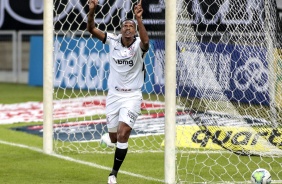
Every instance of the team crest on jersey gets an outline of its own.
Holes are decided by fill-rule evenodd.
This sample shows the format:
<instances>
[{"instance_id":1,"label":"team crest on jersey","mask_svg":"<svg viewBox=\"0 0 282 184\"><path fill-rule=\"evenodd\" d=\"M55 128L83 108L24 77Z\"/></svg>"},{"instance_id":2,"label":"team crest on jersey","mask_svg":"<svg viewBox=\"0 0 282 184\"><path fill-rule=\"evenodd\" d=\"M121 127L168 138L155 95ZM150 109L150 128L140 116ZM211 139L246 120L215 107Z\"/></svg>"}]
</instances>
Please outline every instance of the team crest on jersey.
<instances>
[{"instance_id":1,"label":"team crest on jersey","mask_svg":"<svg viewBox=\"0 0 282 184\"><path fill-rule=\"evenodd\" d=\"M127 49L129 49L129 55L132 56L135 54L135 50L134 52L135 48L134 50L134 45L133 45Z\"/></svg>"}]
</instances>

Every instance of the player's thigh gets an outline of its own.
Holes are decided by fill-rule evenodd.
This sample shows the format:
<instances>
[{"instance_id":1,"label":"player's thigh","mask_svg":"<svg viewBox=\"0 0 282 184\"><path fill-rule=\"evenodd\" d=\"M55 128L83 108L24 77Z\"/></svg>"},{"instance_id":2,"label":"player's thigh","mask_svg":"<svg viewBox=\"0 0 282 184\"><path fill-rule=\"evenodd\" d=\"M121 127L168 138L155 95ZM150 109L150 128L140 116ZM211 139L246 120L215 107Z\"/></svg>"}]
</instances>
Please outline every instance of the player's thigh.
<instances>
[{"instance_id":1,"label":"player's thigh","mask_svg":"<svg viewBox=\"0 0 282 184\"><path fill-rule=\"evenodd\" d=\"M114 104L115 105L107 106L106 109L107 113L106 116L107 120L107 124L108 132L112 132L115 133L117 132L117 128L119 124L119 107Z\"/></svg>"},{"instance_id":2,"label":"player's thigh","mask_svg":"<svg viewBox=\"0 0 282 184\"><path fill-rule=\"evenodd\" d=\"M109 93L106 100L106 109L107 127L109 132L117 132L118 123L119 115L119 110L122 104L119 97L111 93Z\"/></svg>"},{"instance_id":3,"label":"player's thigh","mask_svg":"<svg viewBox=\"0 0 282 184\"><path fill-rule=\"evenodd\" d=\"M109 133L116 133L117 131L117 130L119 123L118 118L119 120L118 114L117 116L111 115L107 115L107 128Z\"/></svg>"},{"instance_id":4,"label":"player's thigh","mask_svg":"<svg viewBox=\"0 0 282 184\"><path fill-rule=\"evenodd\" d=\"M123 122L130 126L132 129L141 111L141 100L139 100L135 99L137 100L132 100L127 102L122 105L124 106L120 109L119 116L119 122Z\"/></svg>"}]
</instances>

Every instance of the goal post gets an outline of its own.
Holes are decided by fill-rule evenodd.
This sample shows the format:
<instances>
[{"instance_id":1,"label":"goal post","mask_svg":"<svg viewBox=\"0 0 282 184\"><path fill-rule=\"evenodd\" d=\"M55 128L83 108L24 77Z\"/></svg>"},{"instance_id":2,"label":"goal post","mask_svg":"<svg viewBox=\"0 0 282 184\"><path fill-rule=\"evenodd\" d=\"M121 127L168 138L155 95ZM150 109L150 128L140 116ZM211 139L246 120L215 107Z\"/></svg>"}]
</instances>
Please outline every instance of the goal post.
<instances>
[{"instance_id":1,"label":"goal post","mask_svg":"<svg viewBox=\"0 0 282 184\"><path fill-rule=\"evenodd\" d=\"M44 19L43 34L44 39L43 43L44 47L43 54L43 68L44 66L43 73L43 128L43 152L47 154L49 154L53 153L53 61L54 63L53 56L53 38L54 40L53 33L54 29L53 28L53 0L44 0Z\"/></svg>"},{"instance_id":2,"label":"goal post","mask_svg":"<svg viewBox=\"0 0 282 184\"><path fill-rule=\"evenodd\" d=\"M176 175L176 145L175 147L176 139L176 80L176 19L177 15L176 6L176 0L166 0L166 22L165 37L169 39L165 39L165 87L166 85L165 92L165 143L164 141L165 147L165 159L164 163L165 171L165 183L170 184L174 184L176 181L175 173Z\"/></svg>"},{"instance_id":3,"label":"goal post","mask_svg":"<svg viewBox=\"0 0 282 184\"><path fill-rule=\"evenodd\" d=\"M275 54L275 46L277 49L277 44L273 42L272 38L276 38L275 32L278 30L272 29L272 26L276 24L278 22L276 16L272 10L271 11L271 6L272 4L271 0L265 0L264 4L265 8L265 16L266 40L266 44L267 52L266 57L269 63L271 63L269 66L269 77L270 81L277 81L277 75L275 71L275 59L278 59L274 56ZM271 121L274 127L278 127L277 119L277 115L276 106L277 108L276 99L276 94L275 89L276 83L274 82L270 82L269 85L269 96L270 102L269 102L271 117Z\"/></svg>"}]
</instances>

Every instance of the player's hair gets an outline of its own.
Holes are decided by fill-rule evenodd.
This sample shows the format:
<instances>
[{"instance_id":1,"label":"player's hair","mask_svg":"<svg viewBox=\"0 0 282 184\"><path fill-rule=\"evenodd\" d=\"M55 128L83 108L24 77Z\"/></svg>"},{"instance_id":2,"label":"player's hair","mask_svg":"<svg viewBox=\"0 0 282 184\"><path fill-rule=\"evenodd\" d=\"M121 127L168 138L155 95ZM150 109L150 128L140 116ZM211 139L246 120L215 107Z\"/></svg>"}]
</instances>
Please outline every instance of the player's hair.
<instances>
[{"instance_id":1,"label":"player's hair","mask_svg":"<svg viewBox=\"0 0 282 184\"><path fill-rule=\"evenodd\" d=\"M135 26L135 27L137 31L137 26L136 22L132 19L126 18L128 19L123 20L121 23L120 27L122 28L124 23L124 22L129 21L131 21Z\"/></svg>"}]
</instances>

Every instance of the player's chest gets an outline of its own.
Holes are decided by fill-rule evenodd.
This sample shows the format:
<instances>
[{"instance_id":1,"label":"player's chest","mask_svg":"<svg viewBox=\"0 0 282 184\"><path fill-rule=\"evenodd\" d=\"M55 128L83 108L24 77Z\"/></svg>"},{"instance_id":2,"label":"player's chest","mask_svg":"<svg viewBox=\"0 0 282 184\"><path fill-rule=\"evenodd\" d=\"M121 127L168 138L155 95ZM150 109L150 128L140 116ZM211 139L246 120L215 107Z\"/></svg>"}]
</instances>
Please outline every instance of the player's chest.
<instances>
[{"instance_id":1,"label":"player's chest","mask_svg":"<svg viewBox=\"0 0 282 184\"><path fill-rule=\"evenodd\" d=\"M130 58L135 56L136 54L136 49L137 49L136 45L133 45L129 47L125 47L120 44L117 44L113 46L112 52L112 56L115 58Z\"/></svg>"}]
</instances>

